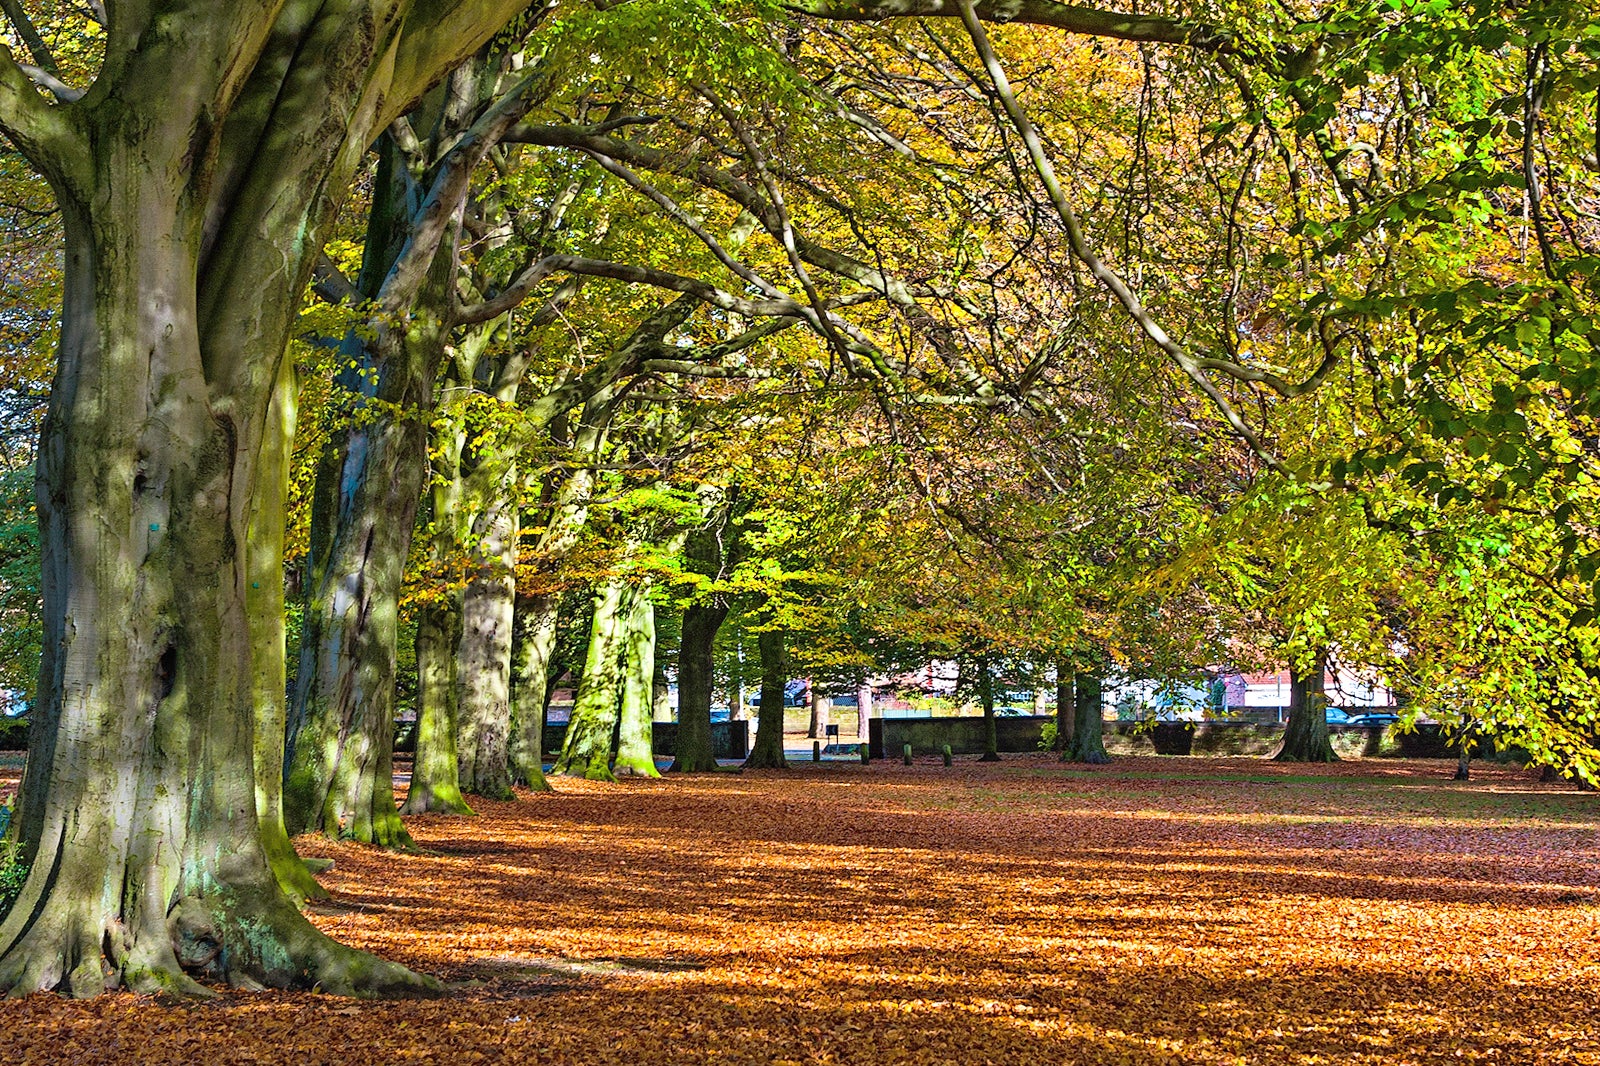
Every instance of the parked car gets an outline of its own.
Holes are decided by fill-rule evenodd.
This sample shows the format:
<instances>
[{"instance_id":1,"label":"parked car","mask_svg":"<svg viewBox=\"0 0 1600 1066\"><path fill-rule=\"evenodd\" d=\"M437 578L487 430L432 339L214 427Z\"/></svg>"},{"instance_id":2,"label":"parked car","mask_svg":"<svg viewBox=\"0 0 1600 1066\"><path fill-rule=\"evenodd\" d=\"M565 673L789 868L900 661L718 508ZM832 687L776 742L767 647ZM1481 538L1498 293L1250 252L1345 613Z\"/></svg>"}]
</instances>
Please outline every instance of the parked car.
<instances>
[{"instance_id":1,"label":"parked car","mask_svg":"<svg viewBox=\"0 0 1600 1066\"><path fill-rule=\"evenodd\" d=\"M1350 719L1347 724L1358 727L1381 727L1396 723L1399 719L1398 715L1390 712L1374 712L1356 716Z\"/></svg>"},{"instance_id":2,"label":"parked car","mask_svg":"<svg viewBox=\"0 0 1600 1066\"><path fill-rule=\"evenodd\" d=\"M1341 709L1334 707L1327 707L1325 713L1325 720L1328 725L1336 725L1345 726L1353 724L1353 720L1351 716Z\"/></svg>"}]
</instances>

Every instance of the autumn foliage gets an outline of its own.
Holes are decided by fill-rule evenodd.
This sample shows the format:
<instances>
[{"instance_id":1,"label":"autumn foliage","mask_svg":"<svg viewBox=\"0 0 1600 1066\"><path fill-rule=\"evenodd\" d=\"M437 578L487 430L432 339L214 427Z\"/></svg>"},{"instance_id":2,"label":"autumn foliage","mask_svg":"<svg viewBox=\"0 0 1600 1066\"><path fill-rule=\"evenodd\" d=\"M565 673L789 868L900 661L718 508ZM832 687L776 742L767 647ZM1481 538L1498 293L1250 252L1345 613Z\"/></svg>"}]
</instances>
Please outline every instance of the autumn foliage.
<instances>
[{"instance_id":1,"label":"autumn foliage","mask_svg":"<svg viewBox=\"0 0 1600 1066\"><path fill-rule=\"evenodd\" d=\"M481 818L425 816L408 823L424 853L403 855L304 837L303 852L336 860L314 920L337 938L445 979L442 999L362 1002L305 994L224 993L212 1001L171 1003L122 994L82 1004L43 994L0 1006L9 1062L138 1063L704 1063L1600 1062L1592 1003L1600 956L1595 798L1517 770L1484 768L1460 785L1440 763L1369 761L1305 768L1243 760L1122 759L1114 768L1069 768L1041 755L990 765L821 764L787 772L606 785L571 780L559 791L480 805Z\"/></svg>"}]
</instances>

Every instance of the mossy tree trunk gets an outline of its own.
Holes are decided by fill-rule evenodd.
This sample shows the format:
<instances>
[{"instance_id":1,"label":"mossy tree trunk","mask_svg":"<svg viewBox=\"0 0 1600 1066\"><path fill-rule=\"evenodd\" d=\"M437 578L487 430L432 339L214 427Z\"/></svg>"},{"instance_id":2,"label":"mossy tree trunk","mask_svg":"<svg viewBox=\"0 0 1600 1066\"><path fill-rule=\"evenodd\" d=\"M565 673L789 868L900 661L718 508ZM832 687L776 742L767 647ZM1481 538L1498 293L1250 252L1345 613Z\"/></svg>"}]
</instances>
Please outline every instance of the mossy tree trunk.
<instances>
[{"instance_id":1,"label":"mossy tree trunk","mask_svg":"<svg viewBox=\"0 0 1600 1066\"><path fill-rule=\"evenodd\" d=\"M747 769L782 768L787 767L784 744L785 694L789 664L785 635L780 629L762 631L758 637L761 665L761 700L758 711L756 736L751 750L743 765Z\"/></svg>"},{"instance_id":2,"label":"mossy tree trunk","mask_svg":"<svg viewBox=\"0 0 1600 1066\"><path fill-rule=\"evenodd\" d=\"M1070 742L1064 750L1063 760L1099 765L1112 761L1104 748L1103 733L1104 724L1102 680L1098 669L1079 670L1074 676L1074 723Z\"/></svg>"},{"instance_id":3,"label":"mossy tree trunk","mask_svg":"<svg viewBox=\"0 0 1600 1066\"><path fill-rule=\"evenodd\" d=\"M31 867L25 887L0 928L0 988L16 996L44 989L90 996L118 986L149 992L201 993L194 979L367 994L428 986L412 972L336 944L305 920L281 886L263 844L258 791L258 654L276 641L276 623L260 617L282 548L251 514L260 496L271 404L300 299L326 231L366 149L407 103L527 5L520 2L301 5L240 0L223 11L159 2L115 6L105 32L105 69L86 97L56 108L35 92L7 53L0 56L0 130L50 179L64 229L65 282L56 374L38 458L38 514L43 552L44 658L17 824Z\"/></svg>"},{"instance_id":4,"label":"mossy tree trunk","mask_svg":"<svg viewBox=\"0 0 1600 1066\"><path fill-rule=\"evenodd\" d=\"M1061 753L1062 760L1066 762L1075 728L1074 685L1074 671L1069 659L1061 658L1056 663L1055 707L1056 737L1051 750Z\"/></svg>"},{"instance_id":5,"label":"mossy tree trunk","mask_svg":"<svg viewBox=\"0 0 1600 1066\"><path fill-rule=\"evenodd\" d=\"M712 745L710 713L714 687L714 644L719 629L729 614L726 604L690 604L683 612L678 668L679 705L676 753L670 772L711 772L718 769Z\"/></svg>"},{"instance_id":6,"label":"mossy tree trunk","mask_svg":"<svg viewBox=\"0 0 1600 1066\"><path fill-rule=\"evenodd\" d=\"M630 586L624 597L622 635L623 681L619 714L618 740L614 771L617 776L660 777L653 755L653 716L656 638L653 606L648 582Z\"/></svg>"},{"instance_id":7,"label":"mossy tree trunk","mask_svg":"<svg viewBox=\"0 0 1600 1066\"><path fill-rule=\"evenodd\" d=\"M392 784L392 755L400 591L421 496L428 479L428 451L435 376L449 328L459 204L450 207L451 222L439 243L418 245L412 240L421 222L417 185L393 139L382 137L363 262L355 287L372 318L348 333L340 353L345 365L337 381L348 402L347 425L331 439L317 467L300 661L290 719L285 805L291 829L406 849L412 843L396 810ZM402 308L410 314L404 323L391 321Z\"/></svg>"},{"instance_id":8,"label":"mossy tree trunk","mask_svg":"<svg viewBox=\"0 0 1600 1066\"><path fill-rule=\"evenodd\" d=\"M328 895L296 854L290 842L281 804L287 718L286 646L283 553L292 439L296 418L297 400L292 363L285 360L269 409L260 457L259 480L250 516L247 606L252 623L252 698L255 709L255 766L257 810L263 850L283 891L296 903Z\"/></svg>"},{"instance_id":9,"label":"mossy tree trunk","mask_svg":"<svg viewBox=\"0 0 1600 1066\"><path fill-rule=\"evenodd\" d=\"M460 616L456 592L446 591L437 601L424 604L417 612L415 646L417 673L416 743L412 777L402 812L409 814L437 813L466 815L474 813L459 790L456 733L455 647Z\"/></svg>"},{"instance_id":10,"label":"mossy tree trunk","mask_svg":"<svg viewBox=\"0 0 1600 1066\"><path fill-rule=\"evenodd\" d=\"M511 799L512 772L510 765L512 644L518 535L517 508L511 477L507 476L474 523L473 575L462 594L462 622L457 654L457 713L459 744L459 780L463 792L498 799Z\"/></svg>"},{"instance_id":11,"label":"mossy tree trunk","mask_svg":"<svg viewBox=\"0 0 1600 1066\"><path fill-rule=\"evenodd\" d=\"M595 594L589 645L562 750L551 771L556 774L606 781L616 781L610 767L623 682L622 670L624 621L622 608L628 585L621 578L613 578L606 581Z\"/></svg>"},{"instance_id":12,"label":"mossy tree trunk","mask_svg":"<svg viewBox=\"0 0 1600 1066\"><path fill-rule=\"evenodd\" d=\"M517 600L513 619L514 635L512 665L511 739L509 756L513 780L535 791L550 791L543 772L543 730L552 662L560 625L560 595L555 593L542 593Z\"/></svg>"},{"instance_id":13,"label":"mossy tree trunk","mask_svg":"<svg viewBox=\"0 0 1600 1066\"><path fill-rule=\"evenodd\" d=\"M1310 663L1304 666L1292 659L1290 666L1290 705L1283 746L1274 758L1278 761L1326 763L1339 760L1333 750L1326 718L1327 702L1324 683L1328 654L1326 648L1319 648L1313 653Z\"/></svg>"},{"instance_id":14,"label":"mossy tree trunk","mask_svg":"<svg viewBox=\"0 0 1600 1066\"><path fill-rule=\"evenodd\" d=\"M977 657L975 664L977 672L977 683L984 721L984 752L979 759L984 762L1000 761L998 745L993 686L992 665L989 655L985 654Z\"/></svg>"}]
</instances>

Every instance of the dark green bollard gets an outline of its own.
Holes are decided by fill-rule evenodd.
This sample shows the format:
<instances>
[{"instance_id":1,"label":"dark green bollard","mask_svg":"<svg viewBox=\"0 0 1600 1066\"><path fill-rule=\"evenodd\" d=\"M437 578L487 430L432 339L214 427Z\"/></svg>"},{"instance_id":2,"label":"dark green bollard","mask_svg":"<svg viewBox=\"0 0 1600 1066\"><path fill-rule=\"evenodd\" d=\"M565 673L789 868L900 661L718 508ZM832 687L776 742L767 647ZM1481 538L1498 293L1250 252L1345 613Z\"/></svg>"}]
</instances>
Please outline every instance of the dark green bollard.
<instances>
[{"instance_id":1,"label":"dark green bollard","mask_svg":"<svg viewBox=\"0 0 1600 1066\"><path fill-rule=\"evenodd\" d=\"M821 745L820 741L813 741L813 762L821 762Z\"/></svg>"},{"instance_id":2,"label":"dark green bollard","mask_svg":"<svg viewBox=\"0 0 1600 1066\"><path fill-rule=\"evenodd\" d=\"M943 764L946 768L952 766L952 752L950 747L947 743L942 749Z\"/></svg>"},{"instance_id":3,"label":"dark green bollard","mask_svg":"<svg viewBox=\"0 0 1600 1066\"><path fill-rule=\"evenodd\" d=\"M858 754L863 765L870 764L870 746L866 743L862 743L858 745Z\"/></svg>"},{"instance_id":4,"label":"dark green bollard","mask_svg":"<svg viewBox=\"0 0 1600 1066\"><path fill-rule=\"evenodd\" d=\"M912 746L908 743L903 746L903 759L904 765L909 767L913 765Z\"/></svg>"}]
</instances>

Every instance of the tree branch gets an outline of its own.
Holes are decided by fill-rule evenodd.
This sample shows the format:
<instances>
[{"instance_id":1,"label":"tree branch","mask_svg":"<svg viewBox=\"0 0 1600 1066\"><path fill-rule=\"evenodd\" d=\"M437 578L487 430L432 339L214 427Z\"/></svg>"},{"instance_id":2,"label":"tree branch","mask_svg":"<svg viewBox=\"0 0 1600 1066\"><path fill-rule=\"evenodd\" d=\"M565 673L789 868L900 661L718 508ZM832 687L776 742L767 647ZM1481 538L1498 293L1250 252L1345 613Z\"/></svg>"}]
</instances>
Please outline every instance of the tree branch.
<instances>
[{"instance_id":1,"label":"tree branch","mask_svg":"<svg viewBox=\"0 0 1600 1066\"><path fill-rule=\"evenodd\" d=\"M1209 399L1239 437L1275 472L1288 473L1287 468L1265 445L1257 433L1242 418L1210 378L1200 363L1152 317L1126 282L1094 253L1086 240L1075 211L1064 192L1036 130L1015 97L1007 77L975 9L974 0L954 0L959 5L961 16L995 91L1010 120L1023 141L1031 161L1062 222L1072 251L1098 280L1115 297L1149 340L1162 350Z\"/></svg>"},{"instance_id":2,"label":"tree branch","mask_svg":"<svg viewBox=\"0 0 1600 1066\"><path fill-rule=\"evenodd\" d=\"M1047 26L1075 33L1133 41L1186 45L1209 50L1226 51L1232 41L1229 35L1209 25L1187 23L1162 17L1131 14L1066 4L1048 0L983 0L972 5L977 18L994 22L1018 22L1031 25ZM895 17L951 17L961 15L961 0L788 0L786 7L821 19L851 21L879 21Z\"/></svg>"},{"instance_id":3,"label":"tree branch","mask_svg":"<svg viewBox=\"0 0 1600 1066\"><path fill-rule=\"evenodd\" d=\"M70 120L66 109L52 105L39 95L34 82L15 60L9 47L0 43L0 130L32 164L47 176L68 185L81 195L88 185L79 169L87 160L86 147L79 131Z\"/></svg>"}]
</instances>

